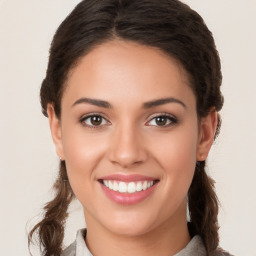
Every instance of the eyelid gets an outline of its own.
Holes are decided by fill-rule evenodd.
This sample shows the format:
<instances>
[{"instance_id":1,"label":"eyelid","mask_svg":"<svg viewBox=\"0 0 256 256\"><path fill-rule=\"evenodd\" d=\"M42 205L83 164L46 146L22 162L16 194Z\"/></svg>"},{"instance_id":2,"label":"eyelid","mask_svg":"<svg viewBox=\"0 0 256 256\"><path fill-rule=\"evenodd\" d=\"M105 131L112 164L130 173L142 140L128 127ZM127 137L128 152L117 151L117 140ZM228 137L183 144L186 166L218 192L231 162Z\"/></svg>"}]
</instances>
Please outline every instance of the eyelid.
<instances>
[{"instance_id":1,"label":"eyelid","mask_svg":"<svg viewBox=\"0 0 256 256\"><path fill-rule=\"evenodd\" d=\"M148 120L146 124L153 120L154 118L161 117L166 117L170 119L171 121L171 123L163 126L152 125L154 126L161 127L159 128L164 128L172 126L178 123L178 119L172 114L164 112L160 113L159 113L152 115L154 116L150 116L150 120L149 121Z\"/></svg>"},{"instance_id":2,"label":"eyelid","mask_svg":"<svg viewBox=\"0 0 256 256\"><path fill-rule=\"evenodd\" d=\"M111 124L111 123L105 115L106 114L104 114L100 112L92 112L82 116L79 120L79 121L82 125L93 129L102 128L107 125ZM151 115L149 121L146 122L146 125L155 118L160 117L166 117L170 119L171 123L166 125L161 126L159 125L153 125L151 126L156 126L162 128L164 128L172 126L178 123L178 119L172 114L164 112L160 112L162 113L153 114L152 117ZM89 125L85 124L84 121L85 120L90 117L94 117L92 116L99 116L103 118L108 123L106 124L97 126ZM148 116L147 120L149 118ZM150 126L152 125L147 125Z\"/></svg>"},{"instance_id":3,"label":"eyelid","mask_svg":"<svg viewBox=\"0 0 256 256\"><path fill-rule=\"evenodd\" d=\"M102 113L98 112L93 112L83 115L80 119L79 117L79 121L82 125L92 129L103 128L105 126L110 124L110 122L107 117L104 117L106 116ZM106 120L107 124L97 126L89 125L88 125L83 122L88 118L92 117L95 116L99 116L104 119Z\"/></svg>"}]
</instances>

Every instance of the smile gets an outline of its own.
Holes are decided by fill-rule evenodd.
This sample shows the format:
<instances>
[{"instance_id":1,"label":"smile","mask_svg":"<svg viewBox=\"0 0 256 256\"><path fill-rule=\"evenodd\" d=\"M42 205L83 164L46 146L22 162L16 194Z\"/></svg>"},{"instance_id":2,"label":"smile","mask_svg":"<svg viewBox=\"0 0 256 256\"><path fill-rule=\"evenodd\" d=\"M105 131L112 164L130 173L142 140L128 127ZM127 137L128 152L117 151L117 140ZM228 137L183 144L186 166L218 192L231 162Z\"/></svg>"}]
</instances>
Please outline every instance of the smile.
<instances>
[{"instance_id":1,"label":"smile","mask_svg":"<svg viewBox=\"0 0 256 256\"><path fill-rule=\"evenodd\" d=\"M141 202L152 195L155 190L157 184L161 180L141 175L121 175L115 174L117 175L111 175L103 177L98 180L105 195L114 202L119 204L126 205L136 204Z\"/></svg>"},{"instance_id":2,"label":"smile","mask_svg":"<svg viewBox=\"0 0 256 256\"><path fill-rule=\"evenodd\" d=\"M138 192L147 190L155 184L155 182L151 180L152 181L141 181L131 182L127 182L112 180L104 180L102 181L105 186L111 190L116 191L122 193L130 193L130 194Z\"/></svg>"}]
</instances>

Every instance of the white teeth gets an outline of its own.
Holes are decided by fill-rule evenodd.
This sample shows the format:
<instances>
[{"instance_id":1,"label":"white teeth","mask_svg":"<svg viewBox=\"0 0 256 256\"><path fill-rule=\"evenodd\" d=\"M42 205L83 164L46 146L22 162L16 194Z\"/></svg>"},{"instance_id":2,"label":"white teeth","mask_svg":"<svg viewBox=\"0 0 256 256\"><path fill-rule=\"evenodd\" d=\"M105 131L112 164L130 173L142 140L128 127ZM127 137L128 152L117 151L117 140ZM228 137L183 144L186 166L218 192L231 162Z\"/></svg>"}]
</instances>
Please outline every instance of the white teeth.
<instances>
[{"instance_id":1,"label":"white teeth","mask_svg":"<svg viewBox=\"0 0 256 256\"><path fill-rule=\"evenodd\" d=\"M140 182L138 182L136 187L136 191L140 192L141 190L142 192L142 183Z\"/></svg>"},{"instance_id":2,"label":"white teeth","mask_svg":"<svg viewBox=\"0 0 256 256\"><path fill-rule=\"evenodd\" d=\"M136 186L134 182L130 182L129 184L128 182L128 188L127 189L128 193L132 193L136 192Z\"/></svg>"},{"instance_id":3,"label":"white teeth","mask_svg":"<svg viewBox=\"0 0 256 256\"><path fill-rule=\"evenodd\" d=\"M142 189L145 190L147 189L147 183L148 185L147 181L144 181L143 186L142 184Z\"/></svg>"},{"instance_id":4,"label":"white teeth","mask_svg":"<svg viewBox=\"0 0 256 256\"><path fill-rule=\"evenodd\" d=\"M119 188L118 184L115 180L113 184L113 189L114 191L118 191L119 189Z\"/></svg>"},{"instance_id":5,"label":"white teeth","mask_svg":"<svg viewBox=\"0 0 256 256\"><path fill-rule=\"evenodd\" d=\"M119 187L118 191L122 193L126 193L127 191L127 186L125 182L121 182L119 183Z\"/></svg>"},{"instance_id":6,"label":"white teeth","mask_svg":"<svg viewBox=\"0 0 256 256\"><path fill-rule=\"evenodd\" d=\"M106 187L110 187L108 185L108 181L104 180L103 181L103 182Z\"/></svg>"},{"instance_id":7,"label":"white teeth","mask_svg":"<svg viewBox=\"0 0 256 256\"><path fill-rule=\"evenodd\" d=\"M143 190L145 190L153 186L154 182L152 181L147 181L129 182L123 182L112 180L103 180L103 184L111 190L120 192L121 193L132 193L139 192Z\"/></svg>"}]
</instances>

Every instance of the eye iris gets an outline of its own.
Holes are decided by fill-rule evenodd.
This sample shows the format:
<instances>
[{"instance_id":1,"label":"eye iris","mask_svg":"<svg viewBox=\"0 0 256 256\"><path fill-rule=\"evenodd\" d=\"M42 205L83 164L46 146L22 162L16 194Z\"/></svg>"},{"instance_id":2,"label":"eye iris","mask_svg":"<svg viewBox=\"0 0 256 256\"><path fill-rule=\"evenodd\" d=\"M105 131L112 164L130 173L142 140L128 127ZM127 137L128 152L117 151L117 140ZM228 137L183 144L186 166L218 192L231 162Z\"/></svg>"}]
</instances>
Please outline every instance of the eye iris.
<instances>
[{"instance_id":1,"label":"eye iris","mask_svg":"<svg viewBox=\"0 0 256 256\"><path fill-rule=\"evenodd\" d=\"M91 123L96 126L101 124L102 121L102 117L100 116L95 116L91 117Z\"/></svg>"},{"instance_id":2,"label":"eye iris","mask_svg":"<svg viewBox=\"0 0 256 256\"><path fill-rule=\"evenodd\" d=\"M157 117L156 120L157 125L162 126L166 124L167 122L167 118L165 117Z\"/></svg>"}]
</instances>

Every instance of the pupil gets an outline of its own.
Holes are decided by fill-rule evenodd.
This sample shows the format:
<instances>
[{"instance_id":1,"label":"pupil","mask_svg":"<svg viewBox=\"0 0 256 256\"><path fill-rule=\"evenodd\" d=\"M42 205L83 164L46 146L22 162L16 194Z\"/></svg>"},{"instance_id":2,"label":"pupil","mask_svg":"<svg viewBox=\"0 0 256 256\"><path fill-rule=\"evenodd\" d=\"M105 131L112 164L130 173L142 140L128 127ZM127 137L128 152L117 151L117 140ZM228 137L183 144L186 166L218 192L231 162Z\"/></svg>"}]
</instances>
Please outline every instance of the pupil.
<instances>
[{"instance_id":1,"label":"pupil","mask_svg":"<svg viewBox=\"0 0 256 256\"><path fill-rule=\"evenodd\" d=\"M100 124L102 120L102 117L98 116L93 116L92 119L92 124L96 126Z\"/></svg>"},{"instance_id":2,"label":"pupil","mask_svg":"<svg viewBox=\"0 0 256 256\"><path fill-rule=\"evenodd\" d=\"M158 125L162 126L166 124L166 118L164 117L157 117L156 122Z\"/></svg>"}]
</instances>

